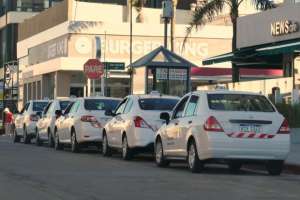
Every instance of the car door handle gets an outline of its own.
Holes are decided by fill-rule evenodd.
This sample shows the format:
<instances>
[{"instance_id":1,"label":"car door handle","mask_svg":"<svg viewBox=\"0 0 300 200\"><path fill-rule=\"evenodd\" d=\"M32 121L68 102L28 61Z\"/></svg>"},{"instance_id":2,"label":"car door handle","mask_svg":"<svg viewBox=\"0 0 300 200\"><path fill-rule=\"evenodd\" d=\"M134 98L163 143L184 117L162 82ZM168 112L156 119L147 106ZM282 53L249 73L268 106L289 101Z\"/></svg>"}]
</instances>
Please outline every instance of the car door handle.
<instances>
[{"instance_id":1,"label":"car door handle","mask_svg":"<svg viewBox=\"0 0 300 200\"><path fill-rule=\"evenodd\" d=\"M176 127L178 124L178 122L173 123L175 124Z\"/></svg>"},{"instance_id":2,"label":"car door handle","mask_svg":"<svg viewBox=\"0 0 300 200\"><path fill-rule=\"evenodd\" d=\"M190 121L188 121L189 124L193 124L192 123L191 119Z\"/></svg>"}]
</instances>

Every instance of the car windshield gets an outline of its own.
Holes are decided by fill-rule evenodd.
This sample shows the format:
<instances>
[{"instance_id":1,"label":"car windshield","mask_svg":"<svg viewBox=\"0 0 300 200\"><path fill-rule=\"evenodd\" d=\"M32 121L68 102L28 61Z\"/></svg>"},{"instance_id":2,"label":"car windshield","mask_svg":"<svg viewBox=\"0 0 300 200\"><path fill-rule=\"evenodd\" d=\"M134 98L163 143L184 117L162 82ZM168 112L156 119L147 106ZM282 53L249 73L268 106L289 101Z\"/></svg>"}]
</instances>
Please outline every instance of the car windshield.
<instances>
[{"instance_id":1,"label":"car windshield","mask_svg":"<svg viewBox=\"0 0 300 200\"><path fill-rule=\"evenodd\" d=\"M111 99L86 99L84 102L84 108L87 110L115 110L115 109L120 102L119 100Z\"/></svg>"},{"instance_id":2,"label":"car windshield","mask_svg":"<svg viewBox=\"0 0 300 200\"><path fill-rule=\"evenodd\" d=\"M142 110L155 110L164 111L168 111L172 110L178 101L177 99L161 98L142 98L144 99L139 99L139 105Z\"/></svg>"},{"instance_id":3,"label":"car windshield","mask_svg":"<svg viewBox=\"0 0 300 200\"><path fill-rule=\"evenodd\" d=\"M70 101L61 101L59 102L60 106L60 108L63 112L65 110L70 103Z\"/></svg>"},{"instance_id":4,"label":"car windshield","mask_svg":"<svg viewBox=\"0 0 300 200\"><path fill-rule=\"evenodd\" d=\"M267 99L266 97L259 95L237 94L209 94L207 95L208 99L208 103L211 110L226 111L240 111L259 112L275 112L275 109Z\"/></svg>"},{"instance_id":5,"label":"car windshield","mask_svg":"<svg viewBox=\"0 0 300 200\"><path fill-rule=\"evenodd\" d=\"M48 104L50 102L33 102L33 111L39 112L44 110L44 109Z\"/></svg>"}]
</instances>

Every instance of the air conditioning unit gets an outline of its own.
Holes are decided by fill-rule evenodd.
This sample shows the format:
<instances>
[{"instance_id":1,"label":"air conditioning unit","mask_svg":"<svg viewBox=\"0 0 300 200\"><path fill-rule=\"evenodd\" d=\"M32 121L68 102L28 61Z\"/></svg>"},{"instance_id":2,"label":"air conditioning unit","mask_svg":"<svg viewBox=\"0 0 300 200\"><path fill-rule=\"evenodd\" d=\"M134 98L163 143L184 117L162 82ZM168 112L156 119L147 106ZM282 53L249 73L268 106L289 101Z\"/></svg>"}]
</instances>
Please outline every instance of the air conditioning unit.
<instances>
[{"instance_id":1,"label":"air conditioning unit","mask_svg":"<svg viewBox=\"0 0 300 200\"><path fill-rule=\"evenodd\" d=\"M171 0L166 0L162 2L162 9L163 11L162 18L172 18L173 13L172 10L173 5Z\"/></svg>"}]
</instances>

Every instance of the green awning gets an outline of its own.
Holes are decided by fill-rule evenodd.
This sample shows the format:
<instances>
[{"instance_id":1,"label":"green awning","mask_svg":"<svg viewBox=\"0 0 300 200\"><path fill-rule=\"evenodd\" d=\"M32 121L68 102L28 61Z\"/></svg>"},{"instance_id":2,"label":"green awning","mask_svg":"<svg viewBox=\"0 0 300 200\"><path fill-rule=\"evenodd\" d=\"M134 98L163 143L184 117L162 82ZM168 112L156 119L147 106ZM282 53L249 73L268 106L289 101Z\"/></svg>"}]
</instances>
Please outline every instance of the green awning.
<instances>
[{"instance_id":1,"label":"green awning","mask_svg":"<svg viewBox=\"0 0 300 200\"><path fill-rule=\"evenodd\" d=\"M228 53L212 57L205 59L202 61L203 65L210 65L223 62L227 62L232 60L234 56L234 54L235 53L231 52L229 53Z\"/></svg>"},{"instance_id":2,"label":"green awning","mask_svg":"<svg viewBox=\"0 0 300 200\"><path fill-rule=\"evenodd\" d=\"M300 50L300 42L293 42L295 43L290 43L278 45L270 46L271 47L260 48L256 50L259 56L270 55L282 54L287 53L299 52Z\"/></svg>"}]
</instances>

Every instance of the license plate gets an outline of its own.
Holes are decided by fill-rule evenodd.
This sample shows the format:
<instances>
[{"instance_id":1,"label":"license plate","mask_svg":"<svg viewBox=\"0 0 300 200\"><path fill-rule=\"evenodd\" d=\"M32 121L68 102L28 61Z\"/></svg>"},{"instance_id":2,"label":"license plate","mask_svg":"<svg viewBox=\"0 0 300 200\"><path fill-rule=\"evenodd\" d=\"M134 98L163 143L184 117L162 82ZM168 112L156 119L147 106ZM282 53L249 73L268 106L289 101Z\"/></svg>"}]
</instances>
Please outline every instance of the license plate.
<instances>
[{"instance_id":1,"label":"license plate","mask_svg":"<svg viewBox=\"0 0 300 200\"><path fill-rule=\"evenodd\" d=\"M244 133L262 133L262 127L259 125L247 125L241 124L240 127L240 131Z\"/></svg>"}]
</instances>

